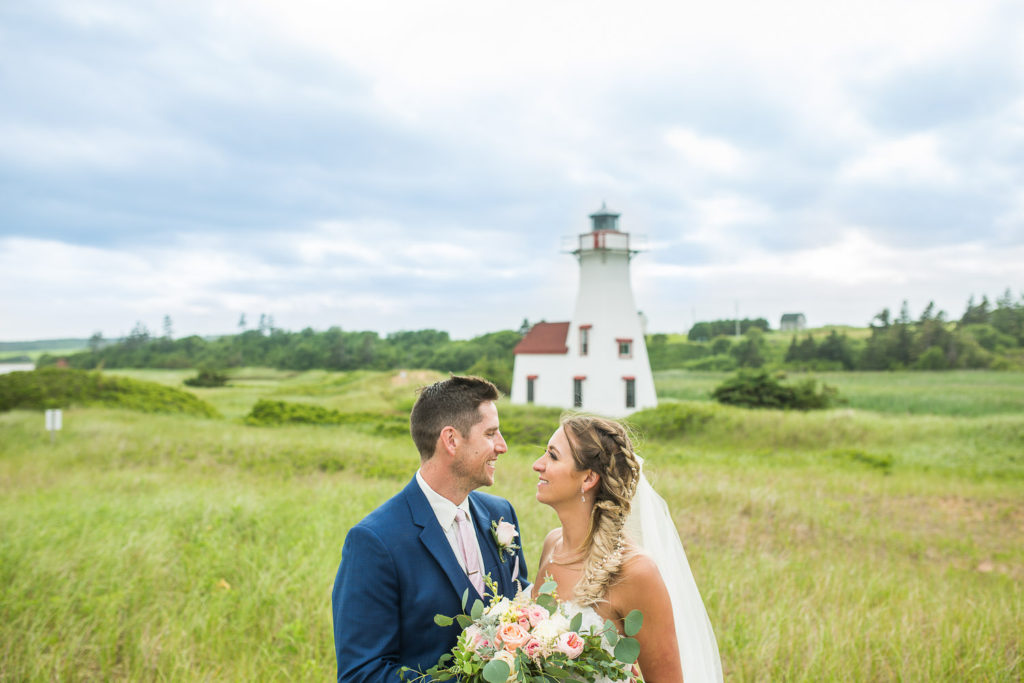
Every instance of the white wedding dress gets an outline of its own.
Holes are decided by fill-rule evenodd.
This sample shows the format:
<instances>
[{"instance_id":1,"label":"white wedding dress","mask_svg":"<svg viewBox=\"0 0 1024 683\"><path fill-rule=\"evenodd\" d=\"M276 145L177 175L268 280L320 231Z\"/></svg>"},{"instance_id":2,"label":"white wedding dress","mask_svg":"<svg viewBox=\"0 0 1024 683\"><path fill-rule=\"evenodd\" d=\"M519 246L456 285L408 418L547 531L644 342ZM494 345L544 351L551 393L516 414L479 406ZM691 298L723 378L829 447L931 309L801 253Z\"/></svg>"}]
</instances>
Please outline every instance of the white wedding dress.
<instances>
[{"instance_id":1,"label":"white wedding dress","mask_svg":"<svg viewBox=\"0 0 1024 683\"><path fill-rule=\"evenodd\" d=\"M665 501L653 490L642 470L636 493L632 502L630 515L626 523L626 532L655 562L670 594L684 681L686 683L722 683L723 675L717 642L708 616L688 563L683 546Z\"/></svg>"}]
</instances>

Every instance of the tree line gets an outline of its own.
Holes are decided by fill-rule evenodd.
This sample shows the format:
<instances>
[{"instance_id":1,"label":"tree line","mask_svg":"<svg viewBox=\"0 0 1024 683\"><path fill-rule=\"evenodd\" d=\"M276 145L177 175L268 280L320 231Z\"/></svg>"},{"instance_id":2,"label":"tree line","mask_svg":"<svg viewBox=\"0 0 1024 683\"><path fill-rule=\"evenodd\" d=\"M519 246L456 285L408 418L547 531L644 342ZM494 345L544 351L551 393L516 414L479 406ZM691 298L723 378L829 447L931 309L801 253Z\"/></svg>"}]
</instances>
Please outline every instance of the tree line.
<instances>
[{"instance_id":1,"label":"tree line","mask_svg":"<svg viewBox=\"0 0 1024 683\"><path fill-rule=\"evenodd\" d=\"M1008 368L1024 366L1024 295L1015 301L1008 290L992 304L985 296L977 303L972 296L961 318L951 321L931 304L914 320L905 301L895 318L887 307L872 319L868 336L854 338L834 330L824 335L794 334L788 346L768 343L768 322L762 318L695 323L685 340L672 341L663 333L646 337L652 370L677 368L720 371L771 366L816 370L880 370L895 369ZM336 370L418 368L485 375L507 392L512 382L513 348L531 326L525 319L518 330L505 330L481 335L469 340L452 340L446 332L432 329L394 332L383 336L371 331L346 331L336 326L321 332L308 328L295 333L273 327L272 318L261 316L259 327L211 339L195 336L174 339L171 321L165 316L162 336L154 336L140 322L124 340L106 341L98 332L89 340L89 350L65 356L43 355L36 364L41 367L62 361L75 368L189 368L222 370L244 366L261 366L300 371L314 369ZM732 337L738 324L743 335Z\"/></svg>"},{"instance_id":2,"label":"tree line","mask_svg":"<svg viewBox=\"0 0 1024 683\"><path fill-rule=\"evenodd\" d=\"M73 368L88 369L106 368L223 369L245 366L260 366L299 371L314 369L336 370L422 368L487 376L508 391L511 382L513 358L512 350L521 338L520 332L508 330L484 334L469 340L452 340L446 332L431 329L390 333L383 337L373 331L345 331L338 327L318 332L308 328L295 333L268 326L210 339L196 336L172 339L169 320L165 318L164 335L155 338L141 322L122 340L107 342L98 333L90 339L88 350L64 356L44 355L37 361L39 367L64 363Z\"/></svg>"},{"instance_id":3,"label":"tree line","mask_svg":"<svg viewBox=\"0 0 1024 683\"><path fill-rule=\"evenodd\" d=\"M1016 301L1008 289L992 304L985 296L977 303L972 295L961 318L952 321L931 302L917 319L913 319L905 301L897 317L886 307L873 318L866 338L854 338L834 330L825 335L794 334L785 350L768 342L764 333L769 330L765 319L745 320L746 332L740 337L731 336L738 322L734 320L696 323L691 329L686 342L671 342L667 335L651 335L648 340L648 352L654 370L677 368L723 371L771 366L816 370L868 370L982 368L1003 369L1024 366L1024 294ZM715 331L724 333L708 339L707 334Z\"/></svg>"}]
</instances>

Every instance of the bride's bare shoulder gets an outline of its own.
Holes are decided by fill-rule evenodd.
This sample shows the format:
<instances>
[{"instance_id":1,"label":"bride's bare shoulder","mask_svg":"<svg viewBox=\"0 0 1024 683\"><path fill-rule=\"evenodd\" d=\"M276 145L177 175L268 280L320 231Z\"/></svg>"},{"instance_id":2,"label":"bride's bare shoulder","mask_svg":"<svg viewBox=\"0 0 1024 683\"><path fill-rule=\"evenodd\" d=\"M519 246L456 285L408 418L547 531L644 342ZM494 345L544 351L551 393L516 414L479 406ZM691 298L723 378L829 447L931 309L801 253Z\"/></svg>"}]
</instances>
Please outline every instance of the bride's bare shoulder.
<instances>
[{"instance_id":1,"label":"bride's bare shoulder","mask_svg":"<svg viewBox=\"0 0 1024 683\"><path fill-rule=\"evenodd\" d=\"M562 532L561 527L557 527L549 531L544 540L541 553L541 563L543 564L554 544L561 538Z\"/></svg>"},{"instance_id":2,"label":"bride's bare shoulder","mask_svg":"<svg viewBox=\"0 0 1024 683\"><path fill-rule=\"evenodd\" d=\"M624 548L623 562L620 572L620 583L633 590L644 590L652 586L663 586L664 582L658 569L653 559L640 549L630 544Z\"/></svg>"}]
</instances>

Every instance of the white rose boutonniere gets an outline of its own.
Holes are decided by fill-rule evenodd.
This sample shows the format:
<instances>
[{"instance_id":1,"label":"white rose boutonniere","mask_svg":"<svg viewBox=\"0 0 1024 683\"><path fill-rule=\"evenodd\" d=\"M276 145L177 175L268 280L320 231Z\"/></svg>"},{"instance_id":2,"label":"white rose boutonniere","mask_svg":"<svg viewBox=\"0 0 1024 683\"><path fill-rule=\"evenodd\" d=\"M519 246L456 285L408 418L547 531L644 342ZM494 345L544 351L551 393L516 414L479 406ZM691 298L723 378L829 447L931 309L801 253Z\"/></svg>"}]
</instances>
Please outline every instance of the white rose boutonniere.
<instances>
[{"instance_id":1,"label":"white rose boutonniere","mask_svg":"<svg viewBox=\"0 0 1024 683\"><path fill-rule=\"evenodd\" d=\"M513 556L520 547L515 541L518 537L518 531L514 525L500 518L498 521L492 521L492 535L499 550L499 555L502 562L505 562L507 558Z\"/></svg>"}]
</instances>

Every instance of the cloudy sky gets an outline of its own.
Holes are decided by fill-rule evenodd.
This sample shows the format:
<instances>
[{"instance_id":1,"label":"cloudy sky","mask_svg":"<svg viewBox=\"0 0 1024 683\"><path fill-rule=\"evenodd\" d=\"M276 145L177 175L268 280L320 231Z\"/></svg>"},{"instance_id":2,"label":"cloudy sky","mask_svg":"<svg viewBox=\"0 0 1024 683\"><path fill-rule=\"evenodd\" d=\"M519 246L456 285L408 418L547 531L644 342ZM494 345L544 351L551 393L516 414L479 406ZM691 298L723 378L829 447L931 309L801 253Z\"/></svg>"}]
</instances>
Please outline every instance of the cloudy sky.
<instances>
[{"instance_id":1,"label":"cloudy sky","mask_svg":"<svg viewBox=\"0 0 1024 683\"><path fill-rule=\"evenodd\" d=\"M905 298L916 315L931 300L957 318L969 297L1024 288L1024 4L989 0L628 2L497 0L357 3L332 0L37 0L0 3L0 340L124 335L140 320L156 333L169 314L176 335L234 332L242 312L253 325L264 312L284 329L443 329L462 338L538 320L569 320L574 302L578 266L562 249L563 237L589 229L587 215L604 203L622 214L621 227L645 239L649 250L633 260L634 293L652 332L685 332L695 320L766 316L774 327L783 312L804 312L811 324L867 324L883 306L897 310Z\"/></svg>"}]
</instances>

